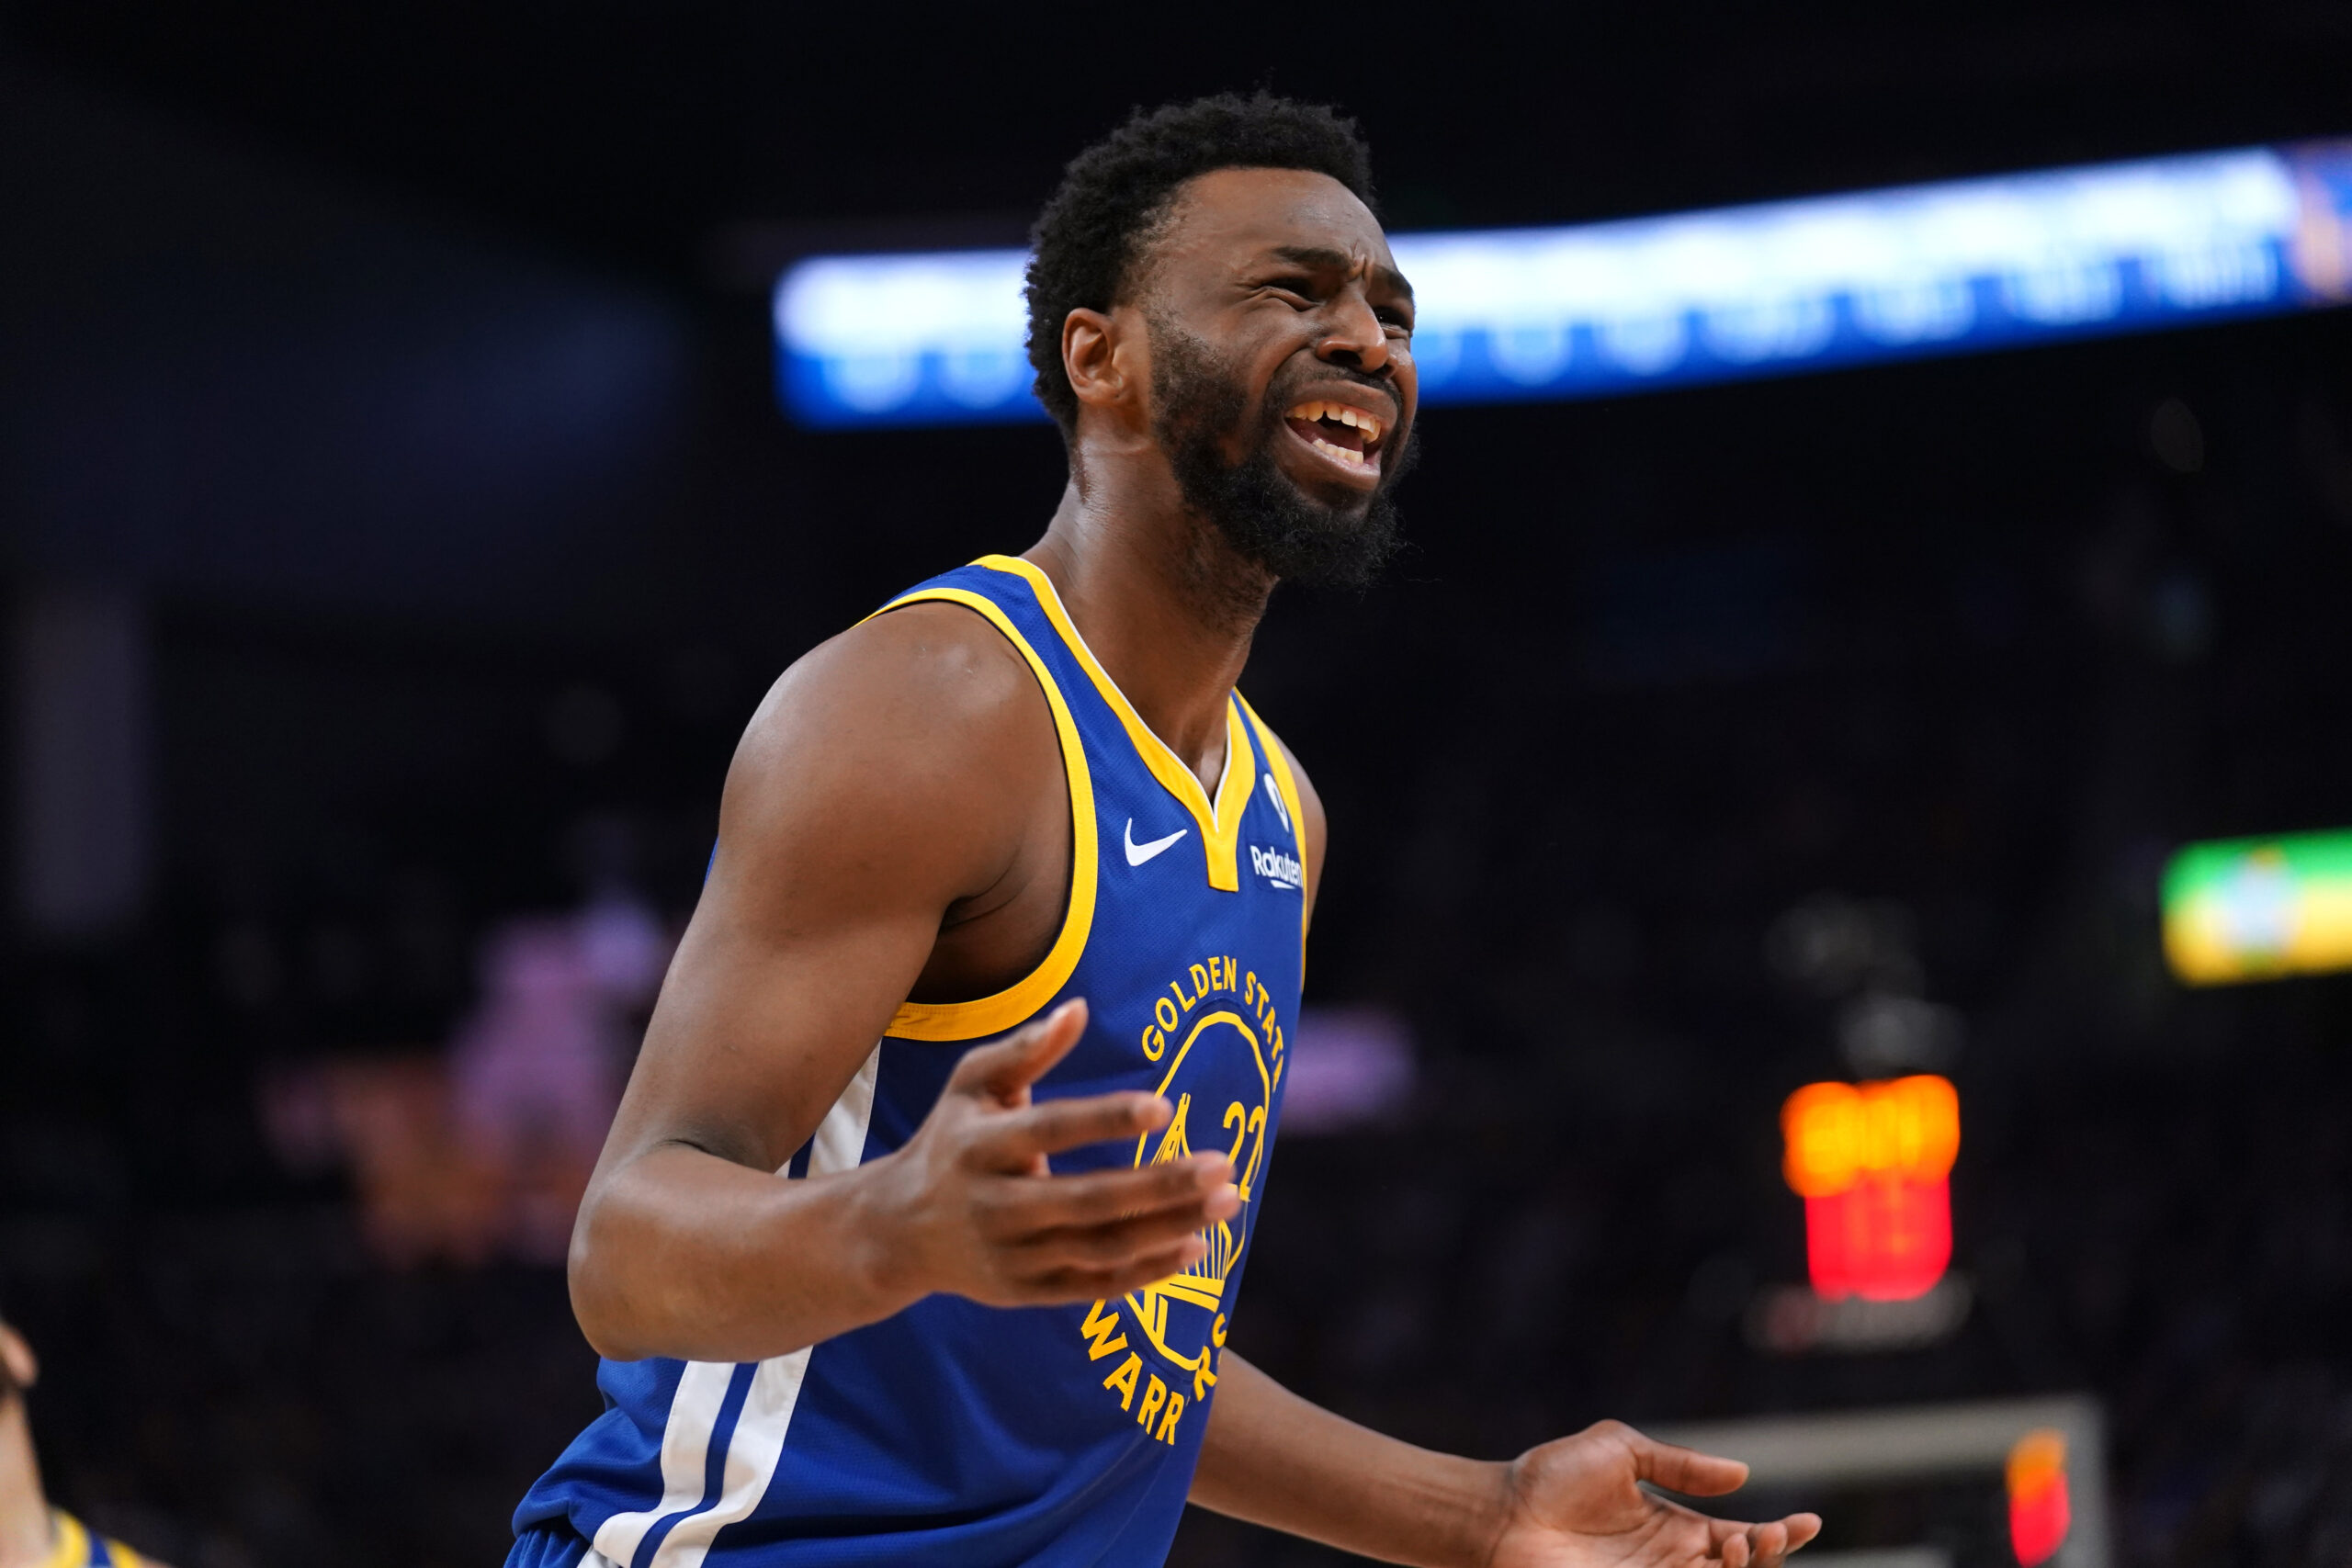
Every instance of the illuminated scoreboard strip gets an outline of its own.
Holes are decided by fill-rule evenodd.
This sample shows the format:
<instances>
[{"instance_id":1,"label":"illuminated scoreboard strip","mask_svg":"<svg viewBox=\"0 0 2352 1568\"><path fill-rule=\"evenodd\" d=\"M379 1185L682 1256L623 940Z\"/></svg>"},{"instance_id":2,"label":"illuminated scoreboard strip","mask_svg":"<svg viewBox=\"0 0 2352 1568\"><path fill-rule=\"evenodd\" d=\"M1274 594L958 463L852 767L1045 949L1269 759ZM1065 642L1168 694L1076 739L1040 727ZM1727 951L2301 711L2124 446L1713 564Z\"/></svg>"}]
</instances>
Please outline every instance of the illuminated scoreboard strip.
<instances>
[{"instance_id":1,"label":"illuminated scoreboard strip","mask_svg":"<svg viewBox=\"0 0 2352 1568\"><path fill-rule=\"evenodd\" d=\"M1564 228L1393 235L1393 250L1418 293L1415 354L1429 404L1567 399L2169 327L2342 303L2352 295L2352 141L2211 152ZM781 276L773 299L780 397L796 420L822 428L1042 420L1024 353L1023 252L999 250L806 258Z\"/></svg>"},{"instance_id":2,"label":"illuminated scoreboard strip","mask_svg":"<svg viewBox=\"0 0 2352 1568\"><path fill-rule=\"evenodd\" d=\"M2172 971L2186 984L2205 986L2352 969L2352 829L2189 844L2177 852L2165 869L2162 888L2164 945Z\"/></svg>"}]
</instances>

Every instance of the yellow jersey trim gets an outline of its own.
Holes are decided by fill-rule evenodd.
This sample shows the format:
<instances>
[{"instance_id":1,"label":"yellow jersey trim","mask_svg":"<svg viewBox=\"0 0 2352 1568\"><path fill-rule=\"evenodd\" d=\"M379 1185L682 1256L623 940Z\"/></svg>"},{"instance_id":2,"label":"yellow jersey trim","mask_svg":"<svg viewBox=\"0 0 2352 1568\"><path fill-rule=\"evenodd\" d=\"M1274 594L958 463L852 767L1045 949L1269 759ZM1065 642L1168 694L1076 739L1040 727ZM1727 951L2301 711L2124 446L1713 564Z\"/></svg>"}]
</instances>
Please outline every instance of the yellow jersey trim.
<instances>
[{"instance_id":1,"label":"yellow jersey trim","mask_svg":"<svg viewBox=\"0 0 2352 1568\"><path fill-rule=\"evenodd\" d=\"M1235 702L1227 702L1227 751L1216 799L1213 804L1197 776L1142 719L1127 698L1103 669L1071 620L1049 577L1035 564L1014 557L990 554L974 563L1028 580L1042 608L1127 733L1137 756L1169 793L1191 813L1202 837L1208 884L1217 890L1238 892L1238 849L1241 819L1255 782L1247 761L1250 750L1243 719Z\"/></svg>"},{"instance_id":2,"label":"yellow jersey trim","mask_svg":"<svg viewBox=\"0 0 2352 1568\"><path fill-rule=\"evenodd\" d=\"M981 595L963 589L936 588L912 592L891 602L876 614L921 602L949 602L964 605L985 617L1019 651L1030 666L1051 707L1064 762L1071 810L1073 859L1068 908L1056 942L1037 968L1010 987L983 998L954 1003L902 1002L885 1032L889 1037L927 1042L951 1042L982 1038L1009 1031L1036 1014L1069 980L1087 945L1097 893L1099 841L1090 770L1074 718L1044 660L999 606Z\"/></svg>"},{"instance_id":3,"label":"yellow jersey trim","mask_svg":"<svg viewBox=\"0 0 2352 1568\"><path fill-rule=\"evenodd\" d=\"M42 1568L86 1568L89 1557L89 1537L84 1526L74 1517L62 1509L51 1507L51 1512L52 1531L56 1544Z\"/></svg>"},{"instance_id":4,"label":"yellow jersey trim","mask_svg":"<svg viewBox=\"0 0 2352 1568\"><path fill-rule=\"evenodd\" d=\"M1302 984L1304 969L1305 945L1311 919L1313 891L1299 793L1289 761L1278 739L1261 716L1237 692L1236 697L1257 733L1273 779L1294 828L1299 850L1302 875L1301 904Z\"/></svg>"}]
</instances>

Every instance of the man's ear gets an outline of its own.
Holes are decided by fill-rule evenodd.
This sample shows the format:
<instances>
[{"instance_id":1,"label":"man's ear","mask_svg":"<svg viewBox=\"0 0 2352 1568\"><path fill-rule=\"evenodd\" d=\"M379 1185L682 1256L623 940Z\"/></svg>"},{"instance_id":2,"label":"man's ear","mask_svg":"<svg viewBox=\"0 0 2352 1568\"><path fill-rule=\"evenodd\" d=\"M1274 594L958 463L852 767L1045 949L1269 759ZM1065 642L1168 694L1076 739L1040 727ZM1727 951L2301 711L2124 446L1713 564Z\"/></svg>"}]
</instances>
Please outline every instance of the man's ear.
<instances>
[{"instance_id":1,"label":"man's ear","mask_svg":"<svg viewBox=\"0 0 2352 1568\"><path fill-rule=\"evenodd\" d=\"M1083 308L1069 311L1063 325L1061 342L1062 361L1078 401L1101 407L1114 406L1133 396L1145 368L1136 343L1129 341L1138 321L1134 312L1107 313Z\"/></svg>"}]
</instances>

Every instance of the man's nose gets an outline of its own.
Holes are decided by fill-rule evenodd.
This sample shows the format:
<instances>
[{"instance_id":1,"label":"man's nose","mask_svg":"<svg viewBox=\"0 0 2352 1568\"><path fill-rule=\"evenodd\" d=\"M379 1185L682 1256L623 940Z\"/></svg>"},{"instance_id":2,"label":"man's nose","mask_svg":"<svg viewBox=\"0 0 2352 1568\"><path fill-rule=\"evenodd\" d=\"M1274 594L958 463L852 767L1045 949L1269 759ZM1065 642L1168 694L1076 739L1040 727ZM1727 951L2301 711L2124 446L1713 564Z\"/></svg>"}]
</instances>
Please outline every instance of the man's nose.
<instances>
[{"instance_id":1,"label":"man's nose","mask_svg":"<svg viewBox=\"0 0 2352 1568\"><path fill-rule=\"evenodd\" d=\"M1385 327L1361 288L1351 286L1331 300L1329 323L1317 347L1318 357L1370 373L1386 374L1391 359L1391 345Z\"/></svg>"}]
</instances>

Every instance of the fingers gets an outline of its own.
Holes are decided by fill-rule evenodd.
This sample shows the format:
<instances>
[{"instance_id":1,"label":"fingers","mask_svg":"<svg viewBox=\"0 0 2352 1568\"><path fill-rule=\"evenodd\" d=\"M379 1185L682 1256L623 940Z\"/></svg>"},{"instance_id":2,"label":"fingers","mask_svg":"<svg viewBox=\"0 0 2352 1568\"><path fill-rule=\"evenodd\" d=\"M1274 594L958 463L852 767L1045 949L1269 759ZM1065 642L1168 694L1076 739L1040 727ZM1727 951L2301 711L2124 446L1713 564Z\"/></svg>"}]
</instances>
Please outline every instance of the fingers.
<instances>
[{"instance_id":1,"label":"fingers","mask_svg":"<svg viewBox=\"0 0 2352 1568\"><path fill-rule=\"evenodd\" d=\"M1046 1305L1111 1300L1177 1274L1198 1255L1188 1247L1147 1256L1119 1269L1058 1269L1025 1284L1018 1299L1022 1303Z\"/></svg>"},{"instance_id":2,"label":"fingers","mask_svg":"<svg viewBox=\"0 0 2352 1568\"><path fill-rule=\"evenodd\" d=\"M1774 1568L1787 1554L1795 1552L1817 1535L1821 1527L1820 1517L1808 1513L1800 1513L1770 1525L1758 1528L1779 1532L1776 1538L1778 1544L1768 1556L1760 1541L1758 1548L1758 1561L1768 1568Z\"/></svg>"},{"instance_id":3,"label":"fingers","mask_svg":"<svg viewBox=\"0 0 2352 1568\"><path fill-rule=\"evenodd\" d=\"M1187 1254L1177 1266L1187 1266L1206 1251L1206 1242L1198 1235L1204 1225L1197 1205L1186 1204L1097 1226L1048 1231L1017 1246L1016 1254L1023 1262L1023 1271L1041 1275L1065 1267L1090 1269L1124 1269L1140 1258L1156 1257L1175 1250Z\"/></svg>"},{"instance_id":4,"label":"fingers","mask_svg":"<svg viewBox=\"0 0 2352 1568\"><path fill-rule=\"evenodd\" d=\"M1039 1156L1091 1144L1128 1139L1166 1126L1174 1111L1166 1099L1138 1091L1051 1100L995 1115L974 1139L972 1149L990 1168L1024 1168Z\"/></svg>"},{"instance_id":5,"label":"fingers","mask_svg":"<svg viewBox=\"0 0 2352 1568\"><path fill-rule=\"evenodd\" d=\"M1124 1169L993 1184L988 1191L984 1234L1000 1242L1055 1228L1091 1226L1182 1205L1196 1225L1229 1217L1240 1207L1230 1165L1222 1156L1209 1155L1135 1169Z\"/></svg>"},{"instance_id":6,"label":"fingers","mask_svg":"<svg viewBox=\"0 0 2352 1568\"><path fill-rule=\"evenodd\" d=\"M967 1052L957 1064L948 1081L948 1091L988 1095L1004 1100L1014 1100L1059 1062L1082 1035L1088 1014L1084 998L1072 998L1001 1042Z\"/></svg>"},{"instance_id":7,"label":"fingers","mask_svg":"<svg viewBox=\"0 0 2352 1568\"><path fill-rule=\"evenodd\" d=\"M1745 1483L1749 1470L1746 1463L1651 1439L1630 1427L1623 1427L1618 1436L1634 1461L1637 1478L1686 1495L1713 1496L1735 1491Z\"/></svg>"},{"instance_id":8,"label":"fingers","mask_svg":"<svg viewBox=\"0 0 2352 1568\"><path fill-rule=\"evenodd\" d=\"M1787 1557L1818 1534L1821 1522L1817 1515L1794 1514L1781 1520L1752 1525L1721 1519L1709 1521L1715 1551L1727 1568L1780 1568Z\"/></svg>"},{"instance_id":9,"label":"fingers","mask_svg":"<svg viewBox=\"0 0 2352 1568\"><path fill-rule=\"evenodd\" d=\"M999 1262L991 1298L999 1304L1040 1304L1109 1299L1167 1278L1196 1263L1207 1251L1204 1228L1238 1212L1241 1203L1225 1159L1211 1155L1159 1168L1037 1180L1009 1179L994 1182L993 1210L981 1224ZM1040 1214L1074 1213L1106 1217L1081 1224L1039 1224ZM1056 1190L1076 1189L1068 1198Z\"/></svg>"}]
</instances>

